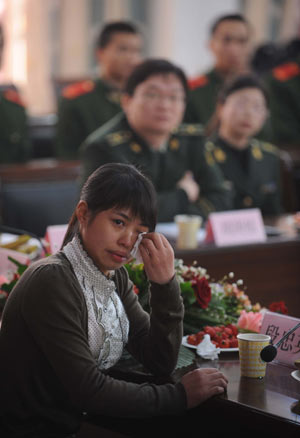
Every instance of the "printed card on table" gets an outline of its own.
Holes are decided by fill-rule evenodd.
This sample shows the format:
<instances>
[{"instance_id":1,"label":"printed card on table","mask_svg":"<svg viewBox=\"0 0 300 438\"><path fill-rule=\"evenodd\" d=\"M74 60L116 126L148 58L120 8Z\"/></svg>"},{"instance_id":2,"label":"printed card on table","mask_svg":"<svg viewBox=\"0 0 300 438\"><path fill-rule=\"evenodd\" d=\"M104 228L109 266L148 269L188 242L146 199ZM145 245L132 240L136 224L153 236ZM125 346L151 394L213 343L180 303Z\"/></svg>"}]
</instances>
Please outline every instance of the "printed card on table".
<instances>
[{"instance_id":1,"label":"printed card on table","mask_svg":"<svg viewBox=\"0 0 300 438\"><path fill-rule=\"evenodd\" d=\"M53 254L59 251L63 242L65 234L67 230L68 225L53 225L47 227L45 236L45 240L49 243L50 247L50 253Z\"/></svg>"},{"instance_id":2,"label":"printed card on table","mask_svg":"<svg viewBox=\"0 0 300 438\"><path fill-rule=\"evenodd\" d=\"M206 242L214 242L218 246L228 246L249 243L264 242L266 239L266 235L263 221L260 209L252 208L254 209L248 209L228 211L211 213L209 216L206 229Z\"/></svg>"},{"instance_id":3,"label":"printed card on table","mask_svg":"<svg viewBox=\"0 0 300 438\"><path fill-rule=\"evenodd\" d=\"M260 332L271 336L272 344L276 344L288 331L299 323L300 319L277 313L267 311L264 315ZM300 359L300 327L292 333L281 343L277 349L277 357L273 360L294 367L294 362L296 359Z\"/></svg>"}]
</instances>

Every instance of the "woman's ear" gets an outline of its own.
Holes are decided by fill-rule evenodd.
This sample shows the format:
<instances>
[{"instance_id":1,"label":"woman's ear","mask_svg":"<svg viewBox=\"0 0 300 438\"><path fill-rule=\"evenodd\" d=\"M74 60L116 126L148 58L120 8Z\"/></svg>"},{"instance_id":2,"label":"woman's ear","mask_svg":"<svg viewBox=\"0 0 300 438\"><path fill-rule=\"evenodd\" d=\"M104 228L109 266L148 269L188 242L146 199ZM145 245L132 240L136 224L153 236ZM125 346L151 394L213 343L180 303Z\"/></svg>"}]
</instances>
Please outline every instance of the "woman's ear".
<instances>
[{"instance_id":1,"label":"woman's ear","mask_svg":"<svg viewBox=\"0 0 300 438\"><path fill-rule=\"evenodd\" d=\"M88 220L88 214L89 210L86 201L80 200L76 207L76 214L79 224L82 225L86 224Z\"/></svg>"}]
</instances>

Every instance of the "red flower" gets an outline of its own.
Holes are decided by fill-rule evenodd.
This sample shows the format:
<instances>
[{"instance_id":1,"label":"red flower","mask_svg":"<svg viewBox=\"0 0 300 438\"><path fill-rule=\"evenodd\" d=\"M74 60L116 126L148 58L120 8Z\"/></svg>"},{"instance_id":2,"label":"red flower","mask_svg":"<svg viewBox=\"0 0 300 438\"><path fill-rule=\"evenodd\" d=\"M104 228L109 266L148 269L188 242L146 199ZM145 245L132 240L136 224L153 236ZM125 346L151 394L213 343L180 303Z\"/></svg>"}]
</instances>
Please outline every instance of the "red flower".
<instances>
[{"instance_id":1,"label":"red flower","mask_svg":"<svg viewBox=\"0 0 300 438\"><path fill-rule=\"evenodd\" d=\"M206 308L207 308L211 299L211 288L206 278L202 277L201 279L197 278L193 279L191 283L193 288L194 289L197 301L201 308L205 309Z\"/></svg>"},{"instance_id":2,"label":"red flower","mask_svg":"<svg viewBox=\"0 0 300 438\"><path fill-rule=\"evenodd\" d=\"M286 306L284 301L280 301L278 302L274 302L269 305L269 309L270 311L279 313L284 314L288 314L288 310Z\"/></svg>"}]
</instances>

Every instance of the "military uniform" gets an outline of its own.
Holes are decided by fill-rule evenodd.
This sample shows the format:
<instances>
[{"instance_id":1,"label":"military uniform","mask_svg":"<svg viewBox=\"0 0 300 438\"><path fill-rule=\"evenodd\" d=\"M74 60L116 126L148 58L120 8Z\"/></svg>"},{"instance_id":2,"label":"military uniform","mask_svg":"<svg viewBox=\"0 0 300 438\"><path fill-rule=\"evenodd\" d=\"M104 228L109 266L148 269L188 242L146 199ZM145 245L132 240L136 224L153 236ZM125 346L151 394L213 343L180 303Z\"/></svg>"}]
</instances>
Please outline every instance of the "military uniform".
<instances>
[{"instance_id":1,"label":"military uniform","mask_svg":"<svg viewBox=\"0 0 300 438\"><path fill-rule=\"evenodd\" d=\"M88 136L88 135L101 126L121 111L120 102L120 91L113 88L101 79L95 80L88 80L75 83L64 88L58 104L58 118L57 127L56 154L59 158L68 159L78 159L78 150L80 145Z\"/></svg>"},{"instance_id":2,"label":"military uniform","mask_svg":"<svg viewBox=\"0 0 300 438\"><path fill-rule=\"evenodd\" d=\"M11 88L0 90L0 164L7 164L23 162L31 157L31 144L29 140L28 131L27 117L24 105L17 91Z\"/></svg>"},{"instance_id":3,"label":"military uniform","mask_svg":"<svg viewBox=\"0 0 300 438\"><path fill-rule=\"evenodd\" d=\"M158 194L158 221L163 222L173 221L175 215L181 213L201 214L204 218L211 212L217 210L225 210L231 207L230 195L224 184L223 178L220 169L216 166L212 153L203 147L203 138L196 125L182 125L170 137L163 151L155 151L130 127L125 116L121 114L90 135L82 147L81 154L83 176L83 182L98 166L111 162L133 163L146 174L152 181ZM187 170L191 170L200 187L200 195L198 200L194 203L189 202L186 192L176 186Z\"/></svg>"},{"instance_id":4,"label":"military uniform","mask_svg":"<svg viewBox=\"0 0 300 438\"><path fill-rule=\"evenodd\" d=\"M184 118L185 122L190 123L199 123L203 125L207 124L215 110L218 94L223 85L224 81L222 77L217 73L216 69L212 69L207 73L189 81L189 90L186 111Z\"/></svg>"},{"instance_id":5,"label":"military uniform","mask_svg":"<svg viewBox=\"0 0 300 438\"><path fill-rule=\"evenodd\" d=\"M290 61L276 67L266 76L265 81L270 97L270 117L272 128L272 142L279 146L300 145L300 56L293 61Z\"/></svg>"},{"instance_id":6,"label":"military uniform","mask_svg":"<svg viewBox=\"0 0 300 438\"><path fill-rule=\"evenodd\" d=\"M189 81L189 90L184 121L187 123L198 123L205 127L208 124L215 111L219 93L223 87L225 82L223 77L218 73L216 69L212 69L207 73ZM256 134L256 137L262 140L269 141L271 140L271 126L269 120L267 120L260 132Z\"/></svg>"},{"instance_id":7,"label":"military uniform","mask_svg":"<svg viewBox=\"0 0 300 438\"><path fill-rule=\"evenodd\" d=\"M212 154L222 171L229 188L231 188L233 195L233 203L234 209L255 208L260 208L263 215L272 215L282 213L281 197L280 168L279 150L271 144L255 139L251 140L248 147L242 151L238 150L218 136L214 136L206 141L206 147Z\"/></svg>"}]
</instances>

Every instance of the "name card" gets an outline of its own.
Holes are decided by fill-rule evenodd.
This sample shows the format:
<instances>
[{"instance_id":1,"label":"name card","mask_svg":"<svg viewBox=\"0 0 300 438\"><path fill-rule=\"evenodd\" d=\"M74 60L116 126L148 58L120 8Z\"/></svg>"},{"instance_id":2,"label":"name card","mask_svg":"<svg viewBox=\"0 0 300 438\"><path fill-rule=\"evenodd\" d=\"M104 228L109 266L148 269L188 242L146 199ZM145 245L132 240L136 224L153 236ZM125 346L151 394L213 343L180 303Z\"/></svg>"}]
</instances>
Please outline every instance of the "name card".
<instances>
[{"instance_id":1,"label":"name card","mask_svg":"<svg viewBox=\"0 0 300 438\"><path fill-rule=\"evenodd\" d=\"M51 225L53 226L48 226L46 230L45 239L49 244L49 249L51 254L53 254L59 251L63 242L65 234L67 230L68 225Z\"/></svg>"},{"instance_id":2,"label":"name card","mask_svg":"<svg viewBox=\"0 0 300 438\"><path fill-rule=\"evenodd\" d=\"M260 333L270 335L273 344L275 344L292 328L297 325L300 321L298 318L288 316L277 313L266 311L263 318ZM300 359L300 327L292 333L281 343L277 349L277 354L273 362L278 362L295 367L294 362L296 359Z\"/></svg>"},{"instance_id":3,"label":"name card","mask_svg":"<svg viewBox=\"0 0 300 438\"><path fill-rule=\"evenodd\" d=\"M260 209L252 208L254 209L247 209L219 212L211 213L209 216L206 228L206 242L214 242L218 246L228 246L249 243L264 242L266 239L266 235L263 221Z\"/></svg>"}]
</instances>

